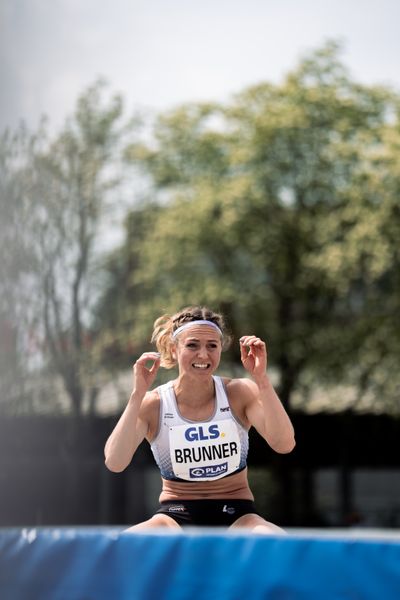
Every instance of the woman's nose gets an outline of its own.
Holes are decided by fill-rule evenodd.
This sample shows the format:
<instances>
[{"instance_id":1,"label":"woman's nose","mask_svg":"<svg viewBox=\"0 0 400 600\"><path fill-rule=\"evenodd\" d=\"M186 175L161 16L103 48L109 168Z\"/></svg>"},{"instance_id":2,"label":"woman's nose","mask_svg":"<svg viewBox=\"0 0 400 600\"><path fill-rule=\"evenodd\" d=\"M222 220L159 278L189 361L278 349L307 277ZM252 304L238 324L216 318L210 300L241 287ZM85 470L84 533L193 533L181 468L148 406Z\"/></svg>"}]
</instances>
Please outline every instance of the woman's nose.
<instances>
[{"instance_id":1,"label":"woman's nose","mask_svg":"<svg viewBox=\"0 0 400 600\"><path fill-rule=\"evenodd\" d=\"M199 354L199 357L207 357L207 351L206 347L200 347L198 354Z\"/></svg>"}]
</instances>

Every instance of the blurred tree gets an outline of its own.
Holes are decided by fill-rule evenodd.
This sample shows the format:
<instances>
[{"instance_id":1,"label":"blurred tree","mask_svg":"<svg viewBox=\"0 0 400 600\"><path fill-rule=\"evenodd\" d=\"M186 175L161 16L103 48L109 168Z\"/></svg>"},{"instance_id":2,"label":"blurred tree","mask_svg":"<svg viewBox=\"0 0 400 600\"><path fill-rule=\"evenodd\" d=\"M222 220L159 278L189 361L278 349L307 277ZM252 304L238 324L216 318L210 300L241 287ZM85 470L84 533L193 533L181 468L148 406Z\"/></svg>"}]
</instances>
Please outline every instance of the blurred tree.
<instances>
[{"instance_id":1,"label":"blurred tree","mask_svg":"<svg viewBox=\"0 0 400 600\"><path fill-rule=\"evenodd\" d=\"M120 123L122 112L121 97L115 96L106 102L103 97L104 83L99 81L79 98L75 114L55 140L51 141L42 136L39 143L28 145L23 160L17 161L9 177L10 183L4 193L4 202L9 215L6 227L8 237L13 236L13 230L22 229L10 243L11 255L16 261L21 253L19 239L24 239L22 247L30 260L22 281L14 268L15 289L19 298L25 297L28 291L35 304L30 326L41 343L36 353L41 355L44 365L49 364L60 375L71 402L72 413L79 415L94 402L98 389L95 375L92 330L92 314L99 291L99 259L101 247L99 236L104 219L108 193L118 184L118 146L121 142L123 127ZM25 217L15 225L14 212Z\"/></svg>"},{"instance_id":2,"label":"blurred tree","mask_svg":"<svg viewBox=\"0 0 400 600\"><path fill-rule=\"evenodd\" d=\"M296 387L308 393L317 375L353 382L366 395L365 367L360 370L358 361L372 342L370 303L385 293L384 282L396 269L397 251L393 243L388 253L388 233L394 240L398 219L394 192L398 183L394 160L398 129L397 96L385 88L362 86L352 82L338 58L339 47L331 42L304 60L280 85L262 84L244 91L227 106L189 105L162 116L155 126L153 143L129 146L126 158L143 166L154 182L155 197L163 206L140 245L139 260L129 278L142 288L141 300L135 306L137 340L141 340L162 307L168 311L193 302L208 303L226 312L236 336L250 330L265 337L271 350L271 361L279 368L281 400L288 405ZM393 334L387 339L388 313L379 323L382 355L399 355L398 341ZM380 185L389 177L391 184L384 193ZM369 285L374 277L374 293ZM377 160L376 152L386 155Z\"/></svg>"},{"instance_id":3,"label":"blurred tree","mask_svg":"<svg viewBox=\"0 0 400 600\"><path fill-rule=\"evenodd\" d=\"M104 369L110 372L117 372L123 367L131 366L132 358L145 343L146 335L149 336L149 332L143 332L145 336L135 343L132 333L134 326L139 327L140 323L135 310L139 304L148 300L143 294L143 287L136 283L134 276L140 263L141 249L142 244L151 231L153 224L163 209L156 204L144 203L128 214L124 222L125 242L107 256L103 267L104 271L104 292L96 306L94 317L93 326L96 331L96 351Z\"/></svg>"},{"instance_id":4,"label":"blurred tree","mask_svg":"<svg viewBox=\"0 0 400 600\"><path fill-rule=\"evenodd\" d=\"M1 410L21 410L27 399L27 374L30 357L29 348L36 345L32 333L31 324L34 313L35 296L31 295L28 275L34 267L35 262L30 250L25 233L29 214L29 208L26 198L28 189L24 171L35 150L40 143L43 132L39 131L36 136L30 135L26 128L22 126L13 133L6 131L1 134L0 141L0 249L2 259L0 265L0 388ZM21 352L22 346L28 348L28 352ZM24 278L25 286L20 285Z\"/></svg>"},{"instance_id":5,"label":"blurred tree","mask_svg":"<svg viewBox=\"0 0 400 600\"><path fill-rule=\"evenodd\" d=\"M399 413L400 376L396 367L400 352L399 330L397 326L400 297L399 277L400 269L398 242L400 231L400 214L398 200L400 179L399 158L400 139L399 118L399 99L392 104L393 110L375 138L367 138L364 130L355 141L359 167L354 172L351 184L344 192L346 201L340 211L336 211L326 218L324 224L319 230L321 253L313 259L313 264L321 270L325 265L329 267L328 276L337 289L337 300L335 308L336 324L340 331L340 353L327 355L320 361L319 371L327 379L336 382L343 369L343 361L347 367L345 380L355 389L354 406L362 400L365 407ZM328 342L332 342L335 335L335 320L326 332Z\"/></svg>"}]
</instances>

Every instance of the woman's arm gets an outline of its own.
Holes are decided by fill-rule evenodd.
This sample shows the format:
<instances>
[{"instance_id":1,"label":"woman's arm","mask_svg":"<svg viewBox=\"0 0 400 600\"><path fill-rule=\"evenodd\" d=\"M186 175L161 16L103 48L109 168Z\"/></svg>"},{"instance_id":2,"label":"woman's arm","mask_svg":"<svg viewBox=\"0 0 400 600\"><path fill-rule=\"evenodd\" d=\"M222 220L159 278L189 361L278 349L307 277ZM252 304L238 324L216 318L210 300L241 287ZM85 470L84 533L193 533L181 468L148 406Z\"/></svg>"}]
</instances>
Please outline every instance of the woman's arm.
<instances>
[{"instance_id":1,"label":"woman's arm","mask_svg":"<svg viewBox=\"0 0 400 600\"><path fill-rule=\"evenodd\" d=\"M253 381L246 379L239 380L244 397L247 398L245 413L248 420L275 451L281 453L291 452L295 446L295 441L293 425L270 381L266 371L267 363L266 344L256 336L244 336L240 341L242 363L252 377Z\"/></svg>"},{"instance_id":2,"label":"woman's arm","mask_svg":"<svg viewBox=\"0 0 400 600\"><path fill-rule=\"evenodd\" d=\"M105 463L108 469L114 472L121 472L129 465L136 450L148 433L151 413L158 398L156 392L146 392L154 381L160 364L159 354L152 352L142 354L133 367L133 390L126 407L105 445ZM151 368L145 367L149 360L153 362Z\"/></svg>"}]
</instances>

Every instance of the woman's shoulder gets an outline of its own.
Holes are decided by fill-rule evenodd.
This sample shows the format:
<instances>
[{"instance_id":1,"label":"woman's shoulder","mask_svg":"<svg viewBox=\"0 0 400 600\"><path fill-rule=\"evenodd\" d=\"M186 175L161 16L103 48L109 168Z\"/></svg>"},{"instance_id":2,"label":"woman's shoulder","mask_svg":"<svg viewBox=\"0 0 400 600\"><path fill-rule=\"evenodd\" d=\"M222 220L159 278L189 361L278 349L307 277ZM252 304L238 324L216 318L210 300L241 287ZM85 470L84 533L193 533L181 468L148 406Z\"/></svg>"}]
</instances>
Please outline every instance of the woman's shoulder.
<instances>
[{"instance_id":1,"label":"woman's shoulder","mask_svg":"<svg viewBox=\"0 0 400 600\"><path fill-rule=\"evenodd\" d=\"M254 401L255 397L252 387L253 382L251 380L244 378L233 378L223 377L222 379L228 398L232 410L234 414L239 421L247 430L250 426L250 423L247 417L247 409L252 402Z\"/></svg>"},{"instance_id":2,"label":"woman's shoulder","mask_svg":"<svg viewBox=\"0 0 400 600\"><path fill-rule=\"evenodd\" d=\"M249 398L253 397L257 387L255 383L251 380L247 378L236 378L220 377L223 382L224 386L228 393L230 398L233 398L237 396L244 396Z\"/></svg>"},{"instance_id":3,"label":"woman's shoulder","mask_svg":"<svg viewBox=\"0 0 400 600\"><path fill-rule=\"evenodd\" d=\"M225 377L221 377L231 409L233 414L246 430L250 428L250 424L246 416L246 409L251 399L247 385L244 379Z\"/></svg>"},{"instance_id":4,"label":"woman's shoulder","mask_svg":"<svg viewBox=\"0 0 400 600\"><path fill-rule=\"evenodd\" d=\"M145 395L142 402L142 406L144 407L153 408L160 403L160 395L157 387L156 389L150 390L145 394Z\"/></svg>"}]
</instances>

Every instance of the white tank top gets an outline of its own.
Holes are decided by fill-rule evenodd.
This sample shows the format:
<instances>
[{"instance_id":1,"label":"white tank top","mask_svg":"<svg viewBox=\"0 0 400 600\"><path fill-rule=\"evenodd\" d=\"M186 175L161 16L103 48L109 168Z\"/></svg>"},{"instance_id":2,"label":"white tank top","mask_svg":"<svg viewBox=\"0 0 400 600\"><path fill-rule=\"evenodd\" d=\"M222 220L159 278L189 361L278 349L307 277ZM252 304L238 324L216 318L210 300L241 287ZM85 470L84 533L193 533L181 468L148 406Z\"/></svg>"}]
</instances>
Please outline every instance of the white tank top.
<instances>
[{"instance_id":1,"label":"white tank top","mask_svg":"<svg viewBox=\"0 0 400 600\"><path fill-rule=\"evenodd\" d=\"M219 479L243 469L246 465L248 450L248 432L235 417L232 413L224 386L220 377L213 377L215 388L215 409L214 414L209 420L201 422L188 420L180 415L177 404L172 381L159 387L158 391L160 399L160 417L158 433L151 443L151 448L156 462L163 478L171 480L198 481L207 481Z\"/></svg>"}]
</instances>

